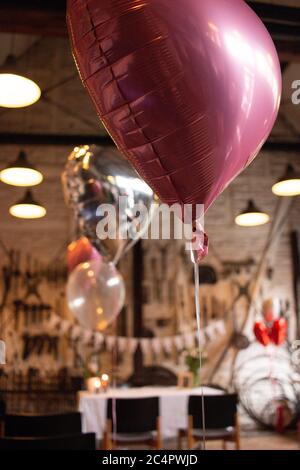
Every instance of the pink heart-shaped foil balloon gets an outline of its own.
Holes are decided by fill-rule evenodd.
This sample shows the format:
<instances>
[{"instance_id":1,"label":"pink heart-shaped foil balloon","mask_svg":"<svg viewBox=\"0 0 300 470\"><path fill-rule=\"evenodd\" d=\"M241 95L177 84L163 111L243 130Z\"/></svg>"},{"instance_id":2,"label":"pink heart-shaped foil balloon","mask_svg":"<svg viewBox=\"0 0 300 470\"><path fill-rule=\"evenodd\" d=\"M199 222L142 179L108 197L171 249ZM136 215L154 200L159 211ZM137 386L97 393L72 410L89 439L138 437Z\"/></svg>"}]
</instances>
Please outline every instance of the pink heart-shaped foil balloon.
<instances>
[{"instance_id":1,"label":"pink heart-shaped foil balloon","mask_svg":"<svg viewBox=\"0 0 300 470\"><path fill-rule=\"evenodd\" d=\"M255 157L271 131L279 109L281 90L281 75L279 61L273 42L262 22L243 0L105 0L69 0L67 17L73 52L83 82L88 90L102 121L118 147L162 201L167 203L204 204L206 210L222 191Z\"/></svg>"}]
</instances>

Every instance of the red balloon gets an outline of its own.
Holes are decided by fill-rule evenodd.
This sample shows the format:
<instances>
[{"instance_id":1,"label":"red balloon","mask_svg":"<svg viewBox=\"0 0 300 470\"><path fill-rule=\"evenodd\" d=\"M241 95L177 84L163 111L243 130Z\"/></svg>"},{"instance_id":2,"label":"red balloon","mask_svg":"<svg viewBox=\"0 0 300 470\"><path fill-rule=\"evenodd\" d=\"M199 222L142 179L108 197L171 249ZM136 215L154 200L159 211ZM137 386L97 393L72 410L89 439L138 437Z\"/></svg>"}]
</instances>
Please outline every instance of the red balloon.
<instances>
[{"instance_id":1,"label":"red balloon","mask_svg":"<svg viewBox=\"0 0 300 470\"><path fill-rule=\"evenodd\" d=\"M272 327L270 335L272 342L276 345L280 345L285 342L287 335L287 322L285 318L281 317L280 318L275 320L272 326Z\"/></svg>"},{"instance_id":2,"label":"red balloon","mask_svg":"<svg viewBox=\"0 0 300 470\"><path fill-rule=\"evenodd\" d=\"M260 322L255 322L254 326L254 330L253 330L257 340L264 346L267 346L271 341L269 334L269 331L267 327L264 322L258 321Z\"/></svg>"},{"instance_id":3,"label":"red balloon","mask_svg":"<svg viewBox=\"0 0 300 470\"><path fill-rule=\"evenodd\" d=\"M67 20L74 56L83 82L93 101L99 116L118 147L162 201L167 203L204 204L206 210L228 184L254 159L271 131L278 112L281 93L281 75L278 57L270 36L260 19L243 0L117 0L68 0Z\"/></svg>"},{"instance_id":4,"label":"red balloon","mask_svg":"<svg viewBox=\"0 0 300 470\"><path fill-rule=\"evenodd\" d=\"M81 237L81 238L69 244L67 251L67 264L69 272L72 272L76 267L78 265L85 262L93 260L101 260L102 258L100 254L96 249L90 242L86 237Z\"/></svg>"}]
</instances>

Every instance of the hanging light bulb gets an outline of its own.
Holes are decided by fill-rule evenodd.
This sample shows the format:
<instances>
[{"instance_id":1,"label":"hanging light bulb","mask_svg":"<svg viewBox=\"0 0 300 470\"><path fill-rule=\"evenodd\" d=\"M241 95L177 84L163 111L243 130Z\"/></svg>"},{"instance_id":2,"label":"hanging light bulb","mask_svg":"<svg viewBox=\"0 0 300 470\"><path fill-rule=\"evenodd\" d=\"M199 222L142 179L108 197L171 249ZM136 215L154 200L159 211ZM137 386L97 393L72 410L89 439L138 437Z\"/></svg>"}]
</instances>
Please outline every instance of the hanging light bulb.
<instances>
[{"instance_id":1,"label":"hanging light bulb","mask_svg":"<svg viewBox=\"0 0 300 470\"><path fill-rule=\"evenodd\" d=\"M43 179L43 174L34 168L34 167L27 159L26 153L21 150L16 160L10 164L5 169L0 172L0 180L4 183L15 186L33 186L37 185L41 183Z\"/></svg>"},{"instance_id":2,"label":"hanging light bulb","mask_svg":"<svg viewBox=\"0 0 300 470\"><path fill-rule=\"evenodd\" d=\"M34 81L22 75L20 75L16 69L16 59L14 55L10 54L9 53L3 66L0 71L0 106L8 108L22 108L33 104L38 101L41 95L41 89Z\"/></svg>"},{"instance_id":3,"label":"hanging light bulb","mask_svg":"<svg viewBox=\"0 0 300 470\"><path fill-rule=\"evenodd\" d=\"M300 195L300 174L297 174L293 166L289 164L286 169L284 174L278 181L278 182L273 185L272 190L273 194L283 197L290 197Z\"/></svg>"},{"instance_id":4,"label":"hanging light bulb","mask_svg":"<svg viewBox=\"0 0 300 470\"><path fill-rule=\"evenodd\" d=\"M20 218L29 219L35 219L43 217L46 215L46 209L34 199L32 194L30 190L27 190L24 197L15 204L9 208L9 212L12 216Z\"/></svg>"},{"instance_id":5,"label":"hanging light bulb","mask_svg":"<svg viewBox=\"0 0 300 470\"><path fill-rule=\"evenodd\" d=\"M252 200L249 200L246 209L238 215L235 219L235 223L240 226L249 227L258 226L263 225L269 222L270 218L268 214L263 212L257 208Z\"/></svg>"}]
</instances>

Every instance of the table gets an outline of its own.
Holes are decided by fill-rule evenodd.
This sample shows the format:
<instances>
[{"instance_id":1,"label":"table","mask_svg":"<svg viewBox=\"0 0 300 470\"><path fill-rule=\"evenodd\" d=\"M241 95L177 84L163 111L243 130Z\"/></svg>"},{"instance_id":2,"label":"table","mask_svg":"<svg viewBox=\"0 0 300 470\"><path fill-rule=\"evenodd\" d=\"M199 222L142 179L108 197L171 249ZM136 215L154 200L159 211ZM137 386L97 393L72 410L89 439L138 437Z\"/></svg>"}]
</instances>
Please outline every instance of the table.
<instances>
[{"instance_id":1,"label":"table","mask_svg":"<svg viewBox=\"0 0 300 470\"><path fill-rule=\"evenodd\" d=\"M159 397L162 438L170 438L176 436L178 429L187 427L187 415L188 397L191 395L201 395L202 389L200 388L185 389L176 387L141 387L139 388L128 388L110 389L105 393L101 393L96 394L87 392L79 392L79 410L82 414L82 424L83 432L92 432L96 433L98 439L101 439L106 425L106 412L107 400L110 398L136 398ZM219 395L224 393L223 391L209 387L203 387L203 395Z\"/></svg>"}]
</instances>

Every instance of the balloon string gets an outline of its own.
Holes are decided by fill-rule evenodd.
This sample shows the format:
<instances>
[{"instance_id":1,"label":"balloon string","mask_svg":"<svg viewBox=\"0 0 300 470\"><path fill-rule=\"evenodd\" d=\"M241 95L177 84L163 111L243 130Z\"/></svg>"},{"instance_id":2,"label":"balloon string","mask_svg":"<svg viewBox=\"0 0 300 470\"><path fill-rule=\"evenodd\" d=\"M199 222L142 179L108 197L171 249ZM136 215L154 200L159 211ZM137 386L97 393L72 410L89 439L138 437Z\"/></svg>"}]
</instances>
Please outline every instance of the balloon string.
<instances>
[{"instance_id":1,"label":"balloon string","mask_svg":"<svg viewBox=\"0 0 300 470\"><path fill-rule=\"evenodd\" d=\"M199 373L201 393L201 397L202 419L203 443L203 450L206 450L206 433L205 416L204 395L204 391L201 379L202 363L202 354L200 334L201 332L201 313L200 304L199 289L200 285L199 278L199 268L198 264L194 261L194 270L195 292L194 290L195 298L195 306L196 310L197 328L198 345L199 363Z\"/></svg>"},{"instance_id":2,"label":"balloon string","mask_svg":"<svg viewBox=\"0 0 300 470\"><path fill-rule=\"evenodd\" d=\"M112 398L112 432L113 442L117 442L117 421L116 400L116 391L117 385L116 380L117 358L117 343L115 343L115 344L112 351L112 379L113 390L114 392Z\"/></svg>"},{"instance_id":3,"label":"balloon string","mask_svg":"<svg viewBox=\"0 0 300 470\"><path fill-rule=\"evenodd\" d=\"M138 236L137 238L132 239L124 249L122 247L118 249L115 257L113 261L113 264L116 266L120 260L122 256L126 254L139 240Z\"/></svg>"},{"instance_id":4,"label":"balloon string","mask_svg":"<svg viewBox=\"0 0 300 470\"><path fill-rule=\"evenodd\" d=\"M113 260L113 264L115 267L118 263L121 257L124 254L129 250L134 243L130 246L129 246L132 242L124 249L123 250L123 246L119 247ZM135 243L135 240L131 240L134 241Z\"/></svg>"}]
</instances>

